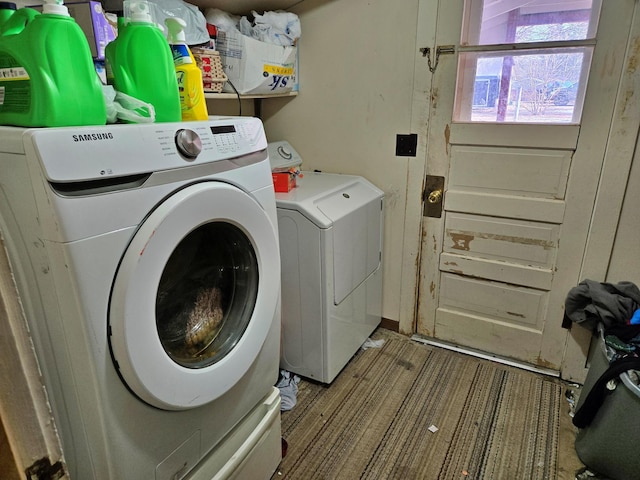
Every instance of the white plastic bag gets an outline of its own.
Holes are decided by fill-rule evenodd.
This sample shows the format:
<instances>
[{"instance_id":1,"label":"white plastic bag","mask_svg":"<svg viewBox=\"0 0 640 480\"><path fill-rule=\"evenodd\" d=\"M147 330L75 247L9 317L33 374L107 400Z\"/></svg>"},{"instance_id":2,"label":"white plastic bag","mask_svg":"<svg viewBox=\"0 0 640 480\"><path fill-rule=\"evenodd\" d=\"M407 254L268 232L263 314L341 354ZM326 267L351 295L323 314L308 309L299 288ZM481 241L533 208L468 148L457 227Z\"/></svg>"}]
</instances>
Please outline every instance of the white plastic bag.
<instances>
[{"instance_id":1,"label":"white plastic bag","mask_svg":"<svg viewBox=\"0 0 640 480\"><path fill-rule=\"evenodd\" d=\"M152 104L147 103L121 92L116 91L114 102L118 119L130 123L153 123L155 120L155 110Z\"/></svg>"},{"instance_id":2,"label":"white plastic bag","mask_svg":"<svg viewBox=\"0 0 640 480\"><path fill-rule=\"evenodd\" d=\"M155 120L155 111L154 106L133 97L117 91L110 85L102 85L103 95L107 113L107 123L115 123L119 120L129 123L153 123Z\"/></svg>"},{"instance_id":3,"label":"white plastic bag","mask_svg":"<svg viewBox=\"0 0 640 480\"><path fill-rule=\"evenodd\" d=\"M111 124L117 122L117 110L115 104L115 97L116 93L114 88L110 85L102 85L103 97L105 102L107 117L107 123Z\"/></svg>"},{"instance_id":4,"label":"white plastic bag","mask_svg":"<svg viewBox=\"0 0 640 480\"><path fill-rule=\"evenodd\" d=\"M233 15L216 8L209 8L205 10L206 16L206 21L210 24L214 25L221 31L227 32L232 31L238 31L244 35L251 38L274 45L285 46L294 46L301 35L301 26L298 16L294 13L282 11L268 11L261 15L254 10L252 11L253 19L253 23L245 16Z\"/></svg>"},{"instance_id":5,"label":"white plastic bag","mask_svg":"<svg viewBox=\"0 0 640 480\"><path fill-rule=\"evenodd\" d=\"M294 46L301 33L301 28L298 16L294 13L282 11L269 11L261 15L252 10L255 24L250 35L258 40L277 45L288 46Z\"/></svg>"},{"instance_id":6,"label":"white plastic bag","mask_svg":"<svg viewBox=\"0 0 640 480\"><path fill-rule=\"evenodd\" d=\"M164 29L164 20L168 17L175 17L182 18L187 24L184 30L186 41L189 45L201 45L209 42L209 36L206 26L206 20L203 14L196 6L181 0L148 0L148 5L154 21L161 29ZM122 0L102 0L102 6L105 11L113 13L126 10Z\"/></svg>"},{"instance_id":7,"label":"white plastic bag","mask_svg":"<svg viewBox=\"0 0 640 480\"><path fill-rule=\"evenodd\" d=\"M206 20L204 14L195 6L180 0L154 0L148 2L156 23L163 26L165 25L164 20L169 17L175 17L180 18L185 21L187 25L184 29L185 39L188 45L199 45L208 43L210 39L206 26Z\"/></svg>"},{"instance_id":8,"label":"white plastic bag","mask_svg":"<svg viewBox=\"0 0 640 480\"><path fill-rule=\"evenodd\" d=\"M205 11L206 22L217 27L218 30L225 31L239 30L238 25L240 20L240 16L234 15L231 14L216 8L207 8Z\"/></svg>"}]
</instances>

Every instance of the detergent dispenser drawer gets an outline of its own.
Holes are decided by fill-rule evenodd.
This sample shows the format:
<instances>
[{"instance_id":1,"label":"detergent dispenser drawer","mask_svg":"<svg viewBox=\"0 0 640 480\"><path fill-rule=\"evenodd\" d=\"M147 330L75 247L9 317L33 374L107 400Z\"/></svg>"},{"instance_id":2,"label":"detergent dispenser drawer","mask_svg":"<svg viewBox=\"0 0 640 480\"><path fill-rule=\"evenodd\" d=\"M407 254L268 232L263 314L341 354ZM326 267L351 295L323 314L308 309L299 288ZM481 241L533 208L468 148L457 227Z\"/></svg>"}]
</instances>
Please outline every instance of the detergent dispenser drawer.
<instances>
[{"instance_id":1,"label":"detergent dispenser drawer","mask_svg":"<svg viewBox=\"0 0 640 480\"><path fill-rule=\"evenodd\" d=\"M355 181L317 201L317 208L333 221L332 229L333 243L333 260L334 304L338 305L355 289L380 267L382 247L383 199L380 191L364 181Z\"/></svg>"}]
</instances>

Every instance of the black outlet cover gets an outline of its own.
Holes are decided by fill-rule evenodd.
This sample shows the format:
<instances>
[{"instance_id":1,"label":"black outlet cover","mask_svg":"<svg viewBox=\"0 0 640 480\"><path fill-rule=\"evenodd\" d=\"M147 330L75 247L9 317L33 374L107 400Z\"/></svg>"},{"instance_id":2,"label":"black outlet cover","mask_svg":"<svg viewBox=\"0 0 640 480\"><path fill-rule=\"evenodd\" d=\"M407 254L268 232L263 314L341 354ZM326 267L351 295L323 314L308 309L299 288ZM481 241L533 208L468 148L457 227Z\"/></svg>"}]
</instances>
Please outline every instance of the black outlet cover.
<instances>
[{"instance_id":1,"label":"black outlet cover","mask_svg":"<svg viewBox=\"0 0 640 480\"><path fill-rule=\"evenodd\" d=\"M397 134L396 143L396 156L404 156L415 157L417 153L417 134Z\"/></svg>"}]
</instances>

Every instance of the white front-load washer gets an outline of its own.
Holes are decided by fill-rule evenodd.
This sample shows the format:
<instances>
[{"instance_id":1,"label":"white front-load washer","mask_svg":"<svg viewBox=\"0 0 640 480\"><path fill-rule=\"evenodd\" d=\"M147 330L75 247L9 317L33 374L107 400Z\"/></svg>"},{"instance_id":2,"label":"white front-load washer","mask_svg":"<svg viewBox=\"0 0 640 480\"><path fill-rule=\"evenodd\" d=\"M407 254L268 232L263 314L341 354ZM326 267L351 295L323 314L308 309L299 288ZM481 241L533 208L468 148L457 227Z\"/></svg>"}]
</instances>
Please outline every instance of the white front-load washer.
<instances>
[{"instance_id":1,"label":"white front-load washer","mask_svg":"<svg viewBox=\"0 0 640 480\"><path fill-rule=\"evenodd\" d=\"M201 122L36 129L0 127L0 224L61 440L68 473L72 479L97 479L270 478L281 458L280 400L277 388L280 328L280 269L276 209L265 135L260 119L243 117L214 118Z\"/></svg>"}]
</instances>

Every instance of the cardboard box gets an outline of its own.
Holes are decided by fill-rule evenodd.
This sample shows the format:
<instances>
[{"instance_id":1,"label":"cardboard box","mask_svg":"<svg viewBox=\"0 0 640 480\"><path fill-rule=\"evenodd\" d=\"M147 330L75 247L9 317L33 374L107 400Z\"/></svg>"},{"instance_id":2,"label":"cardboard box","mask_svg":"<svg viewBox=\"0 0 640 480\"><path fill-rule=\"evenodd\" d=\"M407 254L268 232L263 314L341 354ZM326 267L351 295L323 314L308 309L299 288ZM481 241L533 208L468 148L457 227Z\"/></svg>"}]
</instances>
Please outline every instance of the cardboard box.
<instances>
[{"instance_id":1,"label":"cardboard box","mask_svg":"<svg viewBox=\"0 0 640 480\"><path fill-rule=\"evenodd\" d=\"M286 193L290 191L296 187L296 175L289 173L272 173L272 177L274 185L275 192L282 193Z\"/></svg>"},{"instance_id":2,"label":"cardboard box","mask_svg":"<svg viewBox=\"0 0 640 480\"><path fill-rule=\"evenodd\" d=\"M224 71L228 79L223 91L235 93L230 81L239 94L270 94L287 93L297 89L296 85L297 77L297 46L282 46L265 43L243 35L238 31L218 32L216 47L219 52Z\"/></svg>"},{"instance_id":3,"label":"cardboard box","mask_svg":"<svg viewBox=\"0 0 640 480\"><path fill-rule=\"evenodd\" d=\"M105 48L107 44L115 39L117 35L117 28L108 21L105 15L100 1L86 1L73 3L75 2L63 3L68 9L70 15L80 27L87 38L93 60L101 61L105 60ZM42 4L29 7L42 12Z\"/></svg>"},{"instance_id":4,"label":"cardboard box","mask_svg":"<svg viewBox=\"0 0 640 480\"><path fill-rule=\"evenodd\" d=\"M65 3L68 9L70 14L76 21L86 35L90 48L92 56L95 60L105 60L105 46L116 38L116 32L114 28L105 17L101 2L97 1L88 1L90 2L69 3Z\"/></svg>"}]
</instances>

